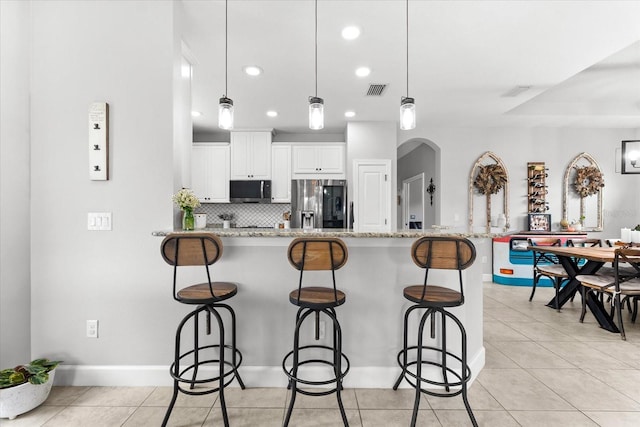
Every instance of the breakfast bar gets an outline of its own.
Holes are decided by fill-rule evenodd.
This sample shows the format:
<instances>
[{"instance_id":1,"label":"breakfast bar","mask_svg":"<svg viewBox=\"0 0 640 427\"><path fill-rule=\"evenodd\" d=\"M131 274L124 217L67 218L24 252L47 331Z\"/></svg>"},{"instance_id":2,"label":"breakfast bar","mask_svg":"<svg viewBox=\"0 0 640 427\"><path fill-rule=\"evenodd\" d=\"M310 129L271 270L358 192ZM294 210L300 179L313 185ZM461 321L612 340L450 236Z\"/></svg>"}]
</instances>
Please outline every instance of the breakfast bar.
<instances>
[{"instance_id":1,"label":"breakfast bar","mask_svg":"<svg viewBox=\"0 0 640 427\"><path fill-rule=\"evenodd\" d=\"M244 357L240 371L247 386L286 387L286 379L281 366L283 356L290 349L294 326L291 320L297 310L288 302L288 294L298 285L299 273L288 263L287 246L295 237L339 237L347 244L348 260L345 266L335 273L339 288L346 293L346 301L338 313L343 334L343 350L351 362L351 369L344 382L346 387L362 387L391 388L400 371L396 357L402 346L403 313L410 304L403 296L403 288L408 285L422 284L425 271L414 264L410 255L410 247L415 240L425 235L441 235L465 237L475 244L492 236L480 233L447 233L412 231L360 233L349 230L295 229L237 229L207 228L199 231L211 232L223 239L223 256L212 268L212 280L236 282L239 290L232 303L237 316L237 344ZM465 304L451 310L465 326L467 333L468 361L474 379L484 365L485 354L483 344L482 266L477 261L463 272ZM429 282L454 289L458 286L457 271L432 270L429 275ZM306 285L327 285L331 279L322 272L312 272ZM300 335L311 343L314 338L314 329L309 325ZM459 352L459 340L454 336L448 340L451 350ZM169 232L153 232L158 236L165 236ZM203 279L194 272L193 280ZM172 272L167 268L167 283ZM321 336L320 341L329 339Z\"/></svg>"}]
</instances>

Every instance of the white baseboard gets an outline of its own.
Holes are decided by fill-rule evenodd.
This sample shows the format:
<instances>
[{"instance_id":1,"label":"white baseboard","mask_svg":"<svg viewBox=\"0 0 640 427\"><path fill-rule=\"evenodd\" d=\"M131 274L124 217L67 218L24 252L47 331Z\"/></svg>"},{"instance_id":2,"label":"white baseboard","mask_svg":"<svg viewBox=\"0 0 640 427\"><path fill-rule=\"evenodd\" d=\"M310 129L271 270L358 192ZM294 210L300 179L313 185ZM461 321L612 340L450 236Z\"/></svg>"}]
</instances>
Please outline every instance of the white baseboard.
<instances>
[{"instance_id":1,"label":"white baseboard","mask_svg":"<svg viewBox=\"0 0 640 427\"><path fill-rule=\"evenodd\" d=\"M482 281L485 282L492 282L493 280L493 275L491 274L485 274L483 273L482 277Z\"/></svg>"},{"instance_id":2,"label":"white baseboard","mask_svg":"<svg viewBox=\"0 0 640 427\"><path fill-rule=\"evenodd\" d=\"M56 371L55 386L172 386L172 380L169 374L169 366L149 365L140 366L134 365L59 365ZM401 371L398 367L352 367L344 380L344 386L348 388L391 388ZM280 366L240 366L239 371L246 386L251 388L260 387L287 387L287 378ZM473 381L485 363L485 352L483 347L481 351L474 359L469 361ZM309 377L315 377L320 375L321 370L309 369ZM406 381L402 381L401 388L408 387ZM230 386L237 387L238 383L234 381Z\"/></svg>"}]
</instances>

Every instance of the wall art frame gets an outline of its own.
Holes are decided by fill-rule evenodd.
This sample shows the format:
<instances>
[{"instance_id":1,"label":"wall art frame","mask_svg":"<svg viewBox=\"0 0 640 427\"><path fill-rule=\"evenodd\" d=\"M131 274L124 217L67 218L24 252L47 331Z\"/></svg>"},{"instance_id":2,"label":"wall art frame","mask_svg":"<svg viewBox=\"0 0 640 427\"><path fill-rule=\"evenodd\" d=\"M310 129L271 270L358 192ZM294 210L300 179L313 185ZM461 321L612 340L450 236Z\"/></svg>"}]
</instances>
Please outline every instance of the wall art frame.
<instances>
[{"instance_id":1,"label":"wall art frame","mask_svg":"<svg viewBox=\"0 0 640 427\"><path fill-rule=\"evenodd\" d=\"M621 167L621 174L640 174L640 140L622 140Z\"/></svg>"},{"instance_id":2,"label":"wall art frame","mask_svg":"<svg viewBox=\"0 0 640 427\"><path fill-rule=\"evenodd\" d=\"M547 232L551 232L551 215L544 213L528 213L528 227L529 231Z\"/></svg>"}]
</instances>

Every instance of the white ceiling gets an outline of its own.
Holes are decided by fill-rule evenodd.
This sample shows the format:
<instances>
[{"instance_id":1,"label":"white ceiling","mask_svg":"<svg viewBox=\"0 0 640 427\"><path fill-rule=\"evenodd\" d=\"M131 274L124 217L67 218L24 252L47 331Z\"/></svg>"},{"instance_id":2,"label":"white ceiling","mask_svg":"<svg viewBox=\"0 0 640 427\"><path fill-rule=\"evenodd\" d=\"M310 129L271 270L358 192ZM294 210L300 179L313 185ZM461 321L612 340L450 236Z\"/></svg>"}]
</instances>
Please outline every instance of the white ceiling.
<instances>
[{"instance_id":1,"label":"white ceiling","mask_svg":"<svg viewBox=\"0 0 640 427\"><path fill-rule=\"evenodd\" d=\"M409 95L416 99L418 128L484 126L550 126L640 128L640 1L443 1L409 0ZM314 94L314 4L313 0L228 0L228 94L235 104L235 128L275 128L278 133L342 133L346 126L345 110L356 111L356 121L397 121L400 98L406 94L405 0L318 0L318 95L325 100L325 130L311 132L307 126L307 97ZM194 119L194 132L217 132L217 102L224 92L224 0L183 0L185 16L184 40L194 58L192 108L204 114ZM357 40L345 41L340 34L345 25L358 25L363 32ZM370 83L389 84L382 97L365 96ZM258 65L264 69L263 75L251 78L242 72L245 65ZM372 68L370 77L358 78L353 72L361 65ZM532 86L516 97L502 96L515 86ZM276 119L265 116L268 109L279 111Z\"/></svg>"}]
</instances>

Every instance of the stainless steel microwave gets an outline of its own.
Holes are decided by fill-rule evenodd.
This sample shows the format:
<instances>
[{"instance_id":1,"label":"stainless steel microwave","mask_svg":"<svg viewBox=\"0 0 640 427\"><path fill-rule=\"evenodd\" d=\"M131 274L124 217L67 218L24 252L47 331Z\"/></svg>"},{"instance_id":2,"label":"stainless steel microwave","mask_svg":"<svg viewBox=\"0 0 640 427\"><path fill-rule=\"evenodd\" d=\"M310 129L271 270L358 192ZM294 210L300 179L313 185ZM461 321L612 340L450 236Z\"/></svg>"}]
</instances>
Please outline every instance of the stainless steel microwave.
<instances>
[{"instance_id":1,"label":"stainless steel microwave","mask_svg":"<svg viewBox=\"0 0 640 427\"><path fill-rule=\"evenodd\" d=\"M271 180L230 180L230 203L271 203Z\"/></svg>"}]
</instances>

